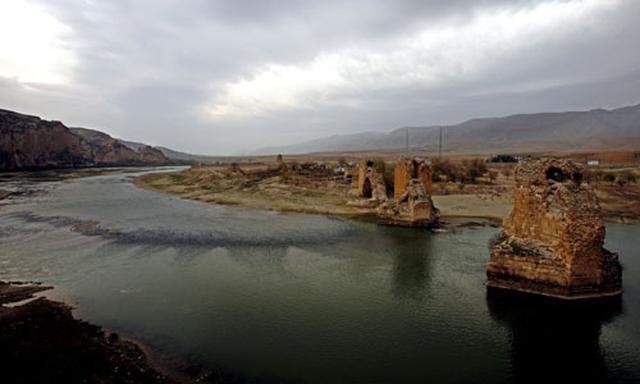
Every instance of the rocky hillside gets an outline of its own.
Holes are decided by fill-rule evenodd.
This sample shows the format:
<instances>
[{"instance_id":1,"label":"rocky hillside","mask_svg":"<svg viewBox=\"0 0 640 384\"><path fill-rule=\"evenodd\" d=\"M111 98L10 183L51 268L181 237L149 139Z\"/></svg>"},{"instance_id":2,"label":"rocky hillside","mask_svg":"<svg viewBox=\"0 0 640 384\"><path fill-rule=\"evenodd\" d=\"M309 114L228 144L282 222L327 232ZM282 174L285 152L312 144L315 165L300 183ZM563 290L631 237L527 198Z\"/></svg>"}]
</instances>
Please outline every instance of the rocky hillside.
<instances>
[{"instance_id":1,"label":"rocky hillside","mask_svg":"<svg viewBox=\"0 0 640 384\"><path fill-rule=\"evenodd\" d=\"M587 111L552 113L520 114L505 117L472 119L457 125L444 126L404 127L388 132L371 132L346 135L337 135L294 145L260 149L257 153L300 153L340 151L385 150L404 149L408 138L410 148L425 148L436 151L442 127L446 151L469 152L481 152L501 150L542 150L623 147L636 146L640 145L640 105L609 110L599 109Z\"/></svg>"},{"instance_id":2,"label":"rocky hillside","mask_svg":"<svg viewBox=\"0 0 640 384\"><path fill-rule=\"evenodd\" d=\"M0 110L0 169L28 169L58 167L70 167L94 165L94 154L89 143L71 132L68 128L58 121L46 121L34 116L29 116L6 110Z\"/></svg>"},{"instance_id":3,"label":"rocky hillside","mask_svg":"<svg viewBox=\"0 0 640 384\"><path fill-rule=\"evenodd\" d=\"M196 163L209 164L213 164L221 162L229 162L241 159L228 156L220 156L200 155L182 152L161 146L153 147L153 148L161 151L163 155L170 159L179 163L190 164ZM146 145L142 143L118 139L119 142L136 151Z\"/></svg>"},{"instance_id":4,"label":"rocky hillside","mask_svg":"<svg viewBox=\"0 0 640 384\"><path fill-rule=\"evenodd\" d=\"M96 163L105 164L132 163L139 162L140 160L139 154L125 146L110 136L102 132L94 130L82 128L70 128L71 132L85 140L92 148Z\"/></svg>"},{"instance_id":5,"label":"rocky hillside","mask_svg":"<svg viewBox=\"0 0 640 384\"><path fill-rule=\"evenodd\" d=\"M107 134L99 131L85 128L70 128L71 132L87 141L92 147L96 163L100 165L145 164L164 164L170 161L160 150L150 146L142 144L138 146L135 150L125 145L119 140L115 139Z\"/></svg>"},{"instance_id":6,"label":"rocky hillside","mask_svg":"<svg viewBox=\"0 0 640 384\"><path fill-rule=\"evenodd\" d=\"M0 109L0 170L38 169L51 168L120 165L155 165L168 164L172 162L157 149L143 144L138 150L133 150L103 132L82 128L69 128L58 121L47 121L36 117Z\"/></svg>"}]
</instances>

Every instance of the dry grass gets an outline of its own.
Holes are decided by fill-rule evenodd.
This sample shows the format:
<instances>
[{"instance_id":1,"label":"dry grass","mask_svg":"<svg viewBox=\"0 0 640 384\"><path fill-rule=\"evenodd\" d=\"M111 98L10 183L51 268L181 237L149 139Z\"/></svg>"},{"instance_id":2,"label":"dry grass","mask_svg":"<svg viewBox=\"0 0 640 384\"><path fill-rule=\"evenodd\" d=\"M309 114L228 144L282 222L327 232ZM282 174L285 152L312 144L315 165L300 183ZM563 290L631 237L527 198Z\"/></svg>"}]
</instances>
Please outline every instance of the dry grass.
<instances>
[{"instance_id":1,"label":"dry grass","mask_svg":"<svg viewBox=\"0 0 640 384\"><path fill-rule=\"evenodd\" d=\"M198 201L238 205L259 209L347 216L371 215L376 209L347 204L355 199L351 187L334 181L301 176L289 172L268 174L268 169L273 169L275 162L265 160L260 163L242 166L241 171L231 174L228 166L201 166L177 173L147 174L136 179L136 185L154 190L173 194ZM433 200L443 217L480 217L501 220L507 217L513 205L513 164L489 164L488 172L473 183L445 182L435 182L433 188ZM640 182L628 183L624 187L615 182L593 181L606 221L631 222L640 219ZM601 165L590 170L600 174L632 171L640 181L640 161L632 156L635 151L605 151L600 153L592 152L543 153L539 155L571 158L580 161L591 157L601 159ZM469 156L447 157L453 163L462 164L475 157ZM297 156L296 160L315 160L310 156ZM346 158L347 161L358 161L358 158ZM334 161L322 157L323 161ZM336 159L346 159L341 155ZM487 177L491 172L493 177Z\"/></svg>"}]
</instances>

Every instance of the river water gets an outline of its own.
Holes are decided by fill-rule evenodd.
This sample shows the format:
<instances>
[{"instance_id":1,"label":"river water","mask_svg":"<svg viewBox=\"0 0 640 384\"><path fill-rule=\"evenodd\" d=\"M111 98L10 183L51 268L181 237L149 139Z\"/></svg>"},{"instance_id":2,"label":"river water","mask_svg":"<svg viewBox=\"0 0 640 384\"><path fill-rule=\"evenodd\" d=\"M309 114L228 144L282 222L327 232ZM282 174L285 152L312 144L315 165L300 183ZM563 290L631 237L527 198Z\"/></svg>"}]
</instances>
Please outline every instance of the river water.
<instances>
[{"instance_id":1,"label":"river water","mask_svg":"<svg viewBox=\"0 0 640 384\"><path fill-rule=\"evenodd\" d=\"M284 214L205 204L140 189L132 184L127 173L63 181L0 183L0 189L25 188L37 191L31 196L14 200L0 208L0 280L37 280L56 286L56 294L75 305L81 318L143 341L159 355L180 357L189 361L263 381L324 383L513 382L536 382L562 379L587 382L637 382L640 378L640 226L608 225L607 247L621 253L625 291L623 299L596 303L570 303L488 291L484 285L488 241L499 229L489 227L460 228L444 234L431 234L422 230L393 228L317 215Z\"/></svg>"}]
</instances>

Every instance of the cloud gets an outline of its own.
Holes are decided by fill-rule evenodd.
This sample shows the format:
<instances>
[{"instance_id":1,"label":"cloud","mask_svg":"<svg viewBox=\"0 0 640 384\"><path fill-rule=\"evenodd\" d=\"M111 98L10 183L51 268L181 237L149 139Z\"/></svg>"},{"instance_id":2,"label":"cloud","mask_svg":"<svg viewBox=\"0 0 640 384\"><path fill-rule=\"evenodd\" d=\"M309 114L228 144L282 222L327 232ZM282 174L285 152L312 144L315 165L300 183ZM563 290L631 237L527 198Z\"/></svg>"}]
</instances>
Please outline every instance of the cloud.
<instances>
[{"instance_id":1,"label":"cloud","mask_svg":"<svg viewBox=\"0 0 640 384\"><path fill-rule=\"evenodd\" d=\"M225 84L224 92L208 111L215 117L254 115L286 108L317 108L321 104L331 105L337 103L358 108L361 93L383 89L410 88L435 89L481 79L494 67L502 65L533 47L541 47L552 38L556 41L581 33L581 25L597 23L597 17L604 12L615 8L619 2L590 0L577 3L542 3L528 9L503 9L490 14L481 13L464 25L448 25L424 29L385 44L368 47L349 47L336 52L323 52L307 63L300 65L267 64L248 79L243 79ZM552 78L507 84L506 89L517 91L525 89L534 90L577 80L589 80L563 74ZM352 95L346 99L340 95Z\"/></svg>"},{"instance_id":2,"label":"cloud","mask_svg":"<svg viewBox=\"0 0 640 384\"><path fill-rule=\"evenodd\" d=\"M63 41L73 33L69 27L50 15L41 7L23 0L0 1L0 66L0 76L14 78L22 82L57 84L64 83L75 61L73 53Z\"/></svg>"},{"instance_id":3,"label":"cloud","mask_svg":"<svg viewBox=\"0 0 640 384\"><path fill-rule=\"evenodd\" d=\"M640 30L640 2L619 0L428 1L328 0L322 2L259 0L234 1L184 0L178 5L173 1L18 0L0 3L0 23L0 106L64 121L67 125L97 127L117 136L154 143L192 152L227 154L267 145L286 144L330 134L389 129L405 125L422 125L458 122L468 117L539 111L542 106L556 110L597 107L604 101L598 90L606 89L610 99L623 104L638 101L631 91L612 86L622 78L640 71L640 58L636 38ZM559 89L564 97L552 97Z\"/></svg>"}]
</instances>

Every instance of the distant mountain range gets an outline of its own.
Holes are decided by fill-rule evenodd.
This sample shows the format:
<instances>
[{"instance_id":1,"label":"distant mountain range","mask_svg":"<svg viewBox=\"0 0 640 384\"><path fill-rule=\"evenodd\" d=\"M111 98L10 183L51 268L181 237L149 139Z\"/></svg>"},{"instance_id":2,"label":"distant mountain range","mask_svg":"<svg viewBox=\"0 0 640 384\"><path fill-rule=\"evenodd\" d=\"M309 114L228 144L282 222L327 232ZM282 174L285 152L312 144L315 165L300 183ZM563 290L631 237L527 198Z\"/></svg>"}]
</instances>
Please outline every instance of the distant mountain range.
<instances>
[{"instance_id":1,"label":"distant mountain range","mask_svg":"<svg viewBox=\"0 0 640 384\"><path fill-rule=\"evenodd\" d=\"M162 146L156 146L155 148L164 154L167 158L188 163L200 163L209 164L217 162L233 161L240 158L236 158L228 156L220 156L200 155L187 153L178 151ZM136 150L146 144L119 139L117 140L131 149Z\"/></svg>"},{"instance_id":2,"label":"distant mountain range","mask_svg":"<svg viewBox=\"0 0 640 384\"><path fill-rule=\"evenodd\" d=\"M396 129L389 132L369 132L330 136L293 145L262 148L254 152L261 154L287 153L291 154L321 152L349 152L375 150L397 150L405 148L408 140L410 149L421 149L437 152L441 129L443 133L444 152L469 153L573 149L591 148L630 147L640 146L640 104L611 110L599 109L585 111L553 113L519 114L505 117L472 119L457 125L442 126L406 127Z\"/></svg>"},{"instance_id":3,"label":"distant mountain range","mask_svg":"<svg viewBox=\"0 0 640 384\"><path fill-rule=\"evenodd\" d=\"M444 153L496 153L555 150L636 147L640 146L640 105L609 110L599 109L577 112L522 114L496 118L473 119L457 125L443 126L405 127L386 132L368 132L322 138L294 145L257 149L254 154L273 154L277 153L296 154L319 152L396 151L404 149L408 140L409 148L436 152L442 131ZM97 130L82 128L69 128L59 121L47 121L37 117L0 109L0 170L37 169L60 167L182 164L237 161L237 157L195 155L177 151L164 147L154 147L141 143L114 138Z\"/></svg>"},{"instance_id":4,"label":"distant mountain range","mask_svg":"<svg viewBox=\"0 0 640 384\"><path fill-rule=\"evenodd\" d=\"M40 169L68 167L142 165L163 165L174 164L180 162L166 156L157 148L142 144L137 149L132 149L105 133L95 130L83 128L69 128L60 122L43 120L38 117L0 109L0 170Z\"/></svg>"}]
</instances>

